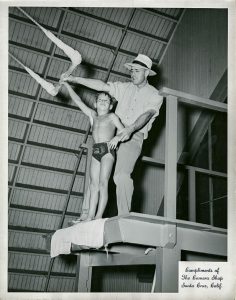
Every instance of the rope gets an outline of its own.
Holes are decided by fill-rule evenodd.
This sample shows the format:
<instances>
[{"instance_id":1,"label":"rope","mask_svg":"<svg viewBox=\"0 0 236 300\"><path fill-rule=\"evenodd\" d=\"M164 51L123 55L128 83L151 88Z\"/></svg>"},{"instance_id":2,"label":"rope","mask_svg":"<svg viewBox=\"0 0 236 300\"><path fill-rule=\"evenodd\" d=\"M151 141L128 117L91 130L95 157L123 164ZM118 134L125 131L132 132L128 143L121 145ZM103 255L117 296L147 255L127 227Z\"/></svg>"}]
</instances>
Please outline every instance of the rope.
<instances>
[{"instance_id":1,"label":"rope","mask_svg":"<svg viewBox=\"0 0 236 300\"><path fill-rule=\"evenodd\" d=\"M23 67L31 76L32 77L47 91L50 95L55 96L58 94L60 87L60 85L57 85L55 86L51 83L47 81L41 77L29 68L27 67L22 63L14 56L10 53L8 54Z\"/></svg>"}]
</instances>

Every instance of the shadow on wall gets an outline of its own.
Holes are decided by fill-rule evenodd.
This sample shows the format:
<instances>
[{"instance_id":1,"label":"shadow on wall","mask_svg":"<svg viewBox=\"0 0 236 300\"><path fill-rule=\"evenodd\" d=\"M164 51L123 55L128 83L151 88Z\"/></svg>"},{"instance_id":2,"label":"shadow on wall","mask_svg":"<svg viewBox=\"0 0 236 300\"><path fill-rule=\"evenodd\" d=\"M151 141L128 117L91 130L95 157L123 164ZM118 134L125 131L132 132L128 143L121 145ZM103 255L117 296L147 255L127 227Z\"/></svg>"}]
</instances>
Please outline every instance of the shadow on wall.
<instances>
[{"instance_id":1,"label":"shadow on wall","mask_svg":"<svg viewBox=\"0 0 236 300\"><path fill-rule=\"evenodd\" d=\"M148 79L149 84L153 86L158 89L159 89L165 85L166 80L163 74L164 74L162 66L158 66L154 65L152 69L158 74L154 76L149 76Z\"/></svg>"}]
</instances>

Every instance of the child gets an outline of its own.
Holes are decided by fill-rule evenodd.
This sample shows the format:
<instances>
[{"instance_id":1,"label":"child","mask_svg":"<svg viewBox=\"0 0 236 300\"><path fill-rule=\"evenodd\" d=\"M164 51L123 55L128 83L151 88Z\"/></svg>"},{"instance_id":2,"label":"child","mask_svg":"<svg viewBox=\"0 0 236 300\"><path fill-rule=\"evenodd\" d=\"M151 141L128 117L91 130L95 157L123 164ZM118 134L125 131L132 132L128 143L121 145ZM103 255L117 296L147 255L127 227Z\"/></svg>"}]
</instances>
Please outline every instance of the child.
<instances>
[{"instance_id":1,"label":"child","mask_svg":"<svg viewBox=\"0 0 236 300\"><path fill-rule=\"evenodd\" d=\"M78 96L67 82L61 81L60 83L66 87L72 99L89 118L92 129L92 134L94 141L90 171L90 185L88 189L90 193L90 205L88 215L85 221L89 221L95 219L102 218L108 199L108 183L115 158L115 149L120 140L118 135L114 136L116 129L120 132L124 127L116 114L109 111L112 109L112 97L106 92L100 92L97 97L96 101L94 105L96 111L90 108L82 102L81 98ZM76 221L73 222L75 225Z\"/></svg>"}]
</instances>

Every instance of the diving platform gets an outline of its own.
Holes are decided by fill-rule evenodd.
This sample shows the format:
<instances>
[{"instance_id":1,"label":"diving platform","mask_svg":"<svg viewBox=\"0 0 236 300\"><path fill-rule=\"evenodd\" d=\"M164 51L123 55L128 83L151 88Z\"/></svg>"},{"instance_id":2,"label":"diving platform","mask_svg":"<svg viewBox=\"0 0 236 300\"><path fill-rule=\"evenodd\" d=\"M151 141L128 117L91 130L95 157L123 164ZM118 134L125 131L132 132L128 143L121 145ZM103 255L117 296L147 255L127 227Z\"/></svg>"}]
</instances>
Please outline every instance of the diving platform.
<instances>
[{"instance_id":1,"label":"diving platform","mask_svg":"<svg viewBox=\"0 0 236 300\"><path fill-rule=\"evenodd\" d=\"M129 213L129 214L108 219L105 223L104 230L104 245L108 245L107 249L103 248L96 250L93 249L80 251L82 247L72 244L71 252L78 255L77 270L77 284L79 292L90 292L91 288L92 272L93 267L117 266L118 265L154 265L156 269L153 287L153 292L178 292L178 262L181 261L181 251L189 251L197 253L227 257L227 230L203 224L157 216L135 213Z\"/></svg>"}]
</instances>

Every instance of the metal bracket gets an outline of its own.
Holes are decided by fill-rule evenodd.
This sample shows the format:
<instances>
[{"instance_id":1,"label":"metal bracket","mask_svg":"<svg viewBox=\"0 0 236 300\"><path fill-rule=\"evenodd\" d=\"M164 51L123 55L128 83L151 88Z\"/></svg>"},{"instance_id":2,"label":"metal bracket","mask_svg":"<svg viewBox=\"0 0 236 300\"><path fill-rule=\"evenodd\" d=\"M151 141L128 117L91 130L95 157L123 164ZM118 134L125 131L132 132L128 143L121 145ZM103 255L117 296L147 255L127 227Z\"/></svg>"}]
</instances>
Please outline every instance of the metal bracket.
<instances>
[{"instance_id":1,"label":"metal bracket","mask_svg":"<svg viewBox=\"0 0 236 300\"><path fill-rule=\"evenodd\" d=\"M176 224L166 224L163 226L162 233L162 243L161 241L162 247L169 248L174 248L177 242L177 228Z\"/></svg>"}]
</instances>

